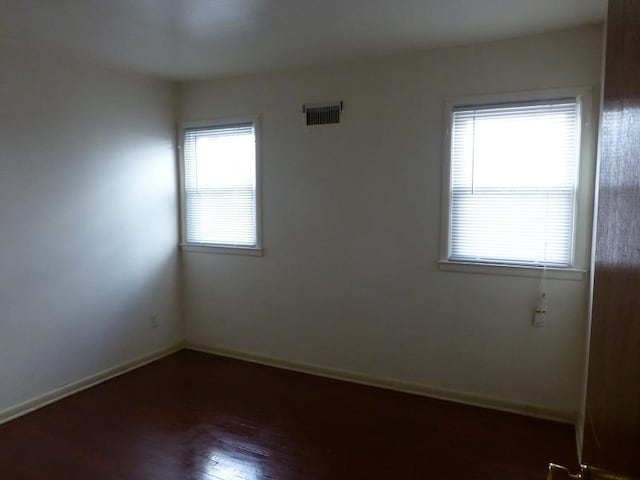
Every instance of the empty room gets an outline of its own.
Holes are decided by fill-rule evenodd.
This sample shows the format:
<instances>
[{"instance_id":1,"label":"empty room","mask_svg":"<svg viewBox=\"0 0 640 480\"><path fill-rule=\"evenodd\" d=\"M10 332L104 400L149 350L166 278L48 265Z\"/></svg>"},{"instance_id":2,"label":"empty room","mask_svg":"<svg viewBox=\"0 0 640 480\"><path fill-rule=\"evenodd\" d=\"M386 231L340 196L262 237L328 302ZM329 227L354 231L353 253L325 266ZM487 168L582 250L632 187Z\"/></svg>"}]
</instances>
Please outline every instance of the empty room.
<instances>
[{"instance_id":1,"label":"empty room","mask_svg":"<svg viewBox=\"0 0 640 480\"><path fill-rule=\"evenodd\" d=\"M0 480L183 480L476 479L485 480L631 479L640 477L640 217L640 0L2 0L0 12Z\"/></svg>"}]
</instances>

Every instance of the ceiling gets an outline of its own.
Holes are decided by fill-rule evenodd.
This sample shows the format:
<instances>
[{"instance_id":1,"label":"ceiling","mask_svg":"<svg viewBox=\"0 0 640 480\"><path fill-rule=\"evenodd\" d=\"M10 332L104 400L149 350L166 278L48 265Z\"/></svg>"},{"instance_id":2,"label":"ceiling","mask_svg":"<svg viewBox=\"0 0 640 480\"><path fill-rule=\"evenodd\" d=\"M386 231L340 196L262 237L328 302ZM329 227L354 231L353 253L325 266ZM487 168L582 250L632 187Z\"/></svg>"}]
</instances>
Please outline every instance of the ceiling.
<instances>
[{"instance_id":1,"label":"ceiling","mask_svg":"<svg viewBox=\"0 0 640 480\"><path fill-rule=\"evenodd\" d=\"M178 80L226 76L337 62L354 58L500 39L600 22L604 20L606 0L0 0L0 41L69 56L88 62Z\"/></svg>"}]
</instances>

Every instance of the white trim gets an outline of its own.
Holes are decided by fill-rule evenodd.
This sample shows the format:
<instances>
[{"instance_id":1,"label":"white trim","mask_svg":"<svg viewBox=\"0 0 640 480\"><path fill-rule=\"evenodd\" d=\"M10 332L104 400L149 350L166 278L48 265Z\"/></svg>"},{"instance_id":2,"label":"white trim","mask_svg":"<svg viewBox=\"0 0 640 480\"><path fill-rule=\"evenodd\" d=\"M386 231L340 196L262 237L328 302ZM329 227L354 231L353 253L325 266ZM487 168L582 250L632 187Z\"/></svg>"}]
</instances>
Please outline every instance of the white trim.
<instances>
[{"instance_id":1,"label":"white trim","mask_svg":"<svg viewBox=\"0 0 640 480\"><path fill-rule=\"evenodd\" d=\"M232 255L261 256L263 256L263 249L259 248L238 247L228 246L201 244L181 243L180 246L182 251L186 252L207 253L212 253Z\"/></svg>"},{"instance_id":2,"label":"white trim","mask_svg":"<svg viewBox=\"0 0 640 480\"><path fill-rule=\"evenodd\" d=\"M237 124L247 124L257 122L261 115L253 114L246 114L248 115L230 116L222 116L205 119L184 121L181 124L181 129L182 131L189 128L216 127L217 126L229 126Z\"/></svg>"},{"instance_id":3,"label":"white trim","mask_svg":"<svg viewBox=\"0 0 640 480\"><path fill-rule=\"evenodd\" d=\"M19 404L0 411L0 425L79 392L131 371L181 350L186 349L217 355L288 370L370 386L480 407L565 423L575 424L575 416L573 412L567 412L514 402L481 395L444 389L426 385L378 377L373 377L353 372L288 361L265 356L179 342L172 346L149 354L105 370L71 383Z\"/></svg>"},{"instance_id":4,"label":"white trim","mask_svg":"<svg viewBox=\"0 0 640 480\"><path fill-rule=\"evenodd\" d=\"M208 347L186 342L185 349L197 351L250 362L282 369L328 378L432 398L501 411L570 424L575 424L575 412L560 411L539 406L527 405L516 402L470 393L450 390L422 384L400 381L388 378L370 376L354 372L289 361L272 357L250 353L234 351L215 347Z\"/></svg>"},{"instance_id":5,"label":"white trim","mask_svg":"<svg viewBox=\"0 0 640 480\"><path fill-rule=\"evenodd\" d=\"M462 106L545 100L574 97L578 99L581 117L580 152L577 185L573 248L573 265L565 269L556 268L552 270L566 270L569 278L586 270L589 260L589 220L593 205L594 187L593 177L594 165L594 140L593 87L571 87L540 90L478 95L445 98L443 114L444 133L443 138L442 201L441 216L440 263L442 271L471 271L467 269L442 267L447 264L463 264L469 266L477 264L461 262L450 262L449 257L451 186L451 131L453 108ZM493 264L490 269L486 269L487 265L479 263L475 273L497 274L498 270L517 266Z\"/></svg>"},{"instance_id":6,"label":"white trim","mask_svg":"<svg viewBox=\"0 0 640 480\"><path fill-rule=\"evenodd\" d=\"M489 264L460 262L445 260L439 260L437 265L441 271L456 272L462 272L480 274L507 275L507 276L526 277L540 278L544 275L545 278L565 280L582 281L586 275L586 270L579 269L559 268L540 267L513 265Z\"/></svg>"},{"instance_id":7,"label":"white trim","mask_svg":"<svg viewBox=\"0 0 640 480\"><path fill-rule=\"evenodd\" d=\"M601 80L598 90L597 105L598 109L594 114L594 123L598 121L598 127L594 125L594 129L597 133L597 146L595 147L596 155L594 185L592 219L590 267L588 305L586 323L586 329L582 385L580 403L576 425L577 457L580 465L583 461L583 450L586 420L588 377L590 363L591 337L591 330L593 309L595 272L595 252L596 248L598 216L594 212L598 212L599 198L600 173L602 138L602 130L599 126L602 122L604 97L604 87L606 75L606 53L608 21L605 19L602 35L602 42L604 46L601 56Z\"/></svg>"},{"instance_id":8,"label":"white trim","mask_svg":"<svg viewBox=\"0 0 640 480\"><path fill-rule=\"evenodd\" d=\"M241 253L247 255L262 256L262 160L261 116L258 114L232 117L222 117L206 120L183 121L179 126L178 133L178 156L180 216L180 245L184 251L196 251L212 253L219 253L234 254L229 250L236 250L240 249L244 252L251 250L259 251L259 254ZM198 128L235 125L233 124L252 124L254 129L255 145L256 201L256 246L247 248L221 245L195 245L186 242L186 224L184 176L184 142L185 130L189 128ZM196 250L184 249L186 245L200 248Z\"/></svg>"},{"instance_id":9,"label":"white trim","mask_svg":"<svg viewBox=\"0 0 640 480\"><path fill-rule=\"evenodd\" d=\"M121 375L181 350L184 348L184 342L180 342L168 347L134 359L99 372L55 389L16 405L12 406L0 411L0 425L72 395Z\"/></svg>"}]
</instances>

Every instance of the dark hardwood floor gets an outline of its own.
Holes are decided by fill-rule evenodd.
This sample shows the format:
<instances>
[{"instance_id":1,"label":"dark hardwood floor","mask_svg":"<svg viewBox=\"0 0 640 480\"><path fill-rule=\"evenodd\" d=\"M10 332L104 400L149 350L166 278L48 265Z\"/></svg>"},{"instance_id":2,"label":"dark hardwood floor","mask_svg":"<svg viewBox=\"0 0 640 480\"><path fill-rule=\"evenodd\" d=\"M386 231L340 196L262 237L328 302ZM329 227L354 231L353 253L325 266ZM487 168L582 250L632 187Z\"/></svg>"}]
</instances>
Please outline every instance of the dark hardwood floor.
<instances>
[{"instance_id":1,"label":"dark hardwood floor","mask_svg":"<svg viewBox=\"0 0 640 480\"><path fill-rule=\"evenodd\" d=\"M572 465L576 464L574 431L572 426L295 373L185 350L0 426L0 478L4 480L104 480L108 479L145 480L205 480L428 479L543 480L548 461Z\"/></svg>"}]
</instances>

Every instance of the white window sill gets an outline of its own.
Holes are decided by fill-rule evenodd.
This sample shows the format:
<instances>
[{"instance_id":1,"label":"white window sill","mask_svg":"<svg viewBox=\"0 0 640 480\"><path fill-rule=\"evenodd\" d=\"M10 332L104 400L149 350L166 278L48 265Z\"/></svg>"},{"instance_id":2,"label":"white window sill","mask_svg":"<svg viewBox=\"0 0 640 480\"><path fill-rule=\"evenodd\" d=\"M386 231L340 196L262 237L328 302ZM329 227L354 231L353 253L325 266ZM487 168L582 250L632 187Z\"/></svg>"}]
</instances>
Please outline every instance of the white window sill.
<instances>
[{"instance_id":1,"label":"white window sill","mask_svg":"<svg viewBox=\"0 0 640 480\"><path fill-rule=\"evenodd\" d=\"M470 273L492 275L502 275L522 277L531 277L538 278L542 277L554 279L580 281L584 279L586 275L586 270L567 268L548 268L528 266L493 264L487 264L460 262L445 260L437 261L440 271Z\"/></svg>"},{"instance_id":2,"label":"white window sill","mask_svg":"<svg viewBox=\"0 0 640 480\"><path fill-rule=\"evenodd\" d=\"M263 256L263 248L226 246L202 244L182 243L181 242L180 247L183 252L206 253L233 255L258 256Z\"/></svg>"}]
</instances>

